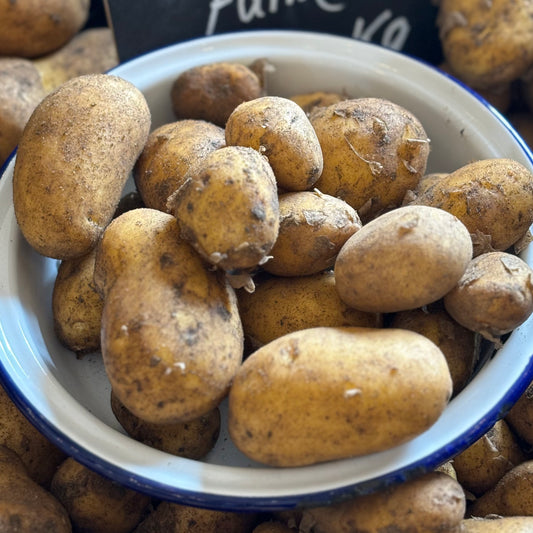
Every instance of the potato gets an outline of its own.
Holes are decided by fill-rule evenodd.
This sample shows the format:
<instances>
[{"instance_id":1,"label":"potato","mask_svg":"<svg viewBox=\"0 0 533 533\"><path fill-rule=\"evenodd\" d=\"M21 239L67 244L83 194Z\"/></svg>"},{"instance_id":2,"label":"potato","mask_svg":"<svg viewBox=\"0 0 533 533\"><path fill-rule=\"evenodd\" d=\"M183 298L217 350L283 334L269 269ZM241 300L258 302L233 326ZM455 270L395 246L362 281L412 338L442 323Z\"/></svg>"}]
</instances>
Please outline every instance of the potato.
<instances>
[{"instance_id":1,"label":"potato","mask_svg":"<svg viewBox=\"0 0 533 533\"><path fill-rule=\"evenodd\" d=\"M533 271L526 262L517 256L504 252L487 252L472 259L456 286L444 296L444 304L448 312L457 322L491 340L497 340L500 336L513 330L525 321L533 311Z\"/></svg>"},{"instance_id":2,"label":"potato","mask_svg":"<svg viewBox=\"0 0 533 533\"><path fill-rule=\"evenodd\" d=\"M62 47L81 30L88 18L90 6L90 0L1 0L0 5L0 55L31 58L46 54Z\"/></svg>"},{"instance_id":3,"label":"potato","mask_svg":"<svg viewBox=\"0 0 533 533\"><path fill-rule=\"evenodd\" d=\"M58 89L45 97L37 107L29 120L20 140L13 175L13 197L16 219L25 238L33 248L43 255L58 259L67 259L87 254L95 245L112 217L121 197L124 185L148 136L151 119L147 103L142 93L131 83L116 76L104 74L91 74L70 79Z\"/></svg>"},{"instance_id":4,"label":"potato","mask_svg":"<svg viewBox=\"0 0 533 533\"><path fill-rule=\"evenodd\" d=\"M220 127L224 127L229 116L236 107L243 102L257 98L263 95L264 90L261 77L250 68L242 64L227 62L218 62L193 67L179 74L172 84L170 96L173 110L177 119L199 119L214 123Z\"/></svg>"},{"instance_id":5,"label":"potato","mask_svg":"<svg viewBox=\"0 0 533 533\"><path fill-rule=\"evenodd\" d=\"M251 147L227 146L205 156L188 174L184 183L168 200L168 209L177 219L181 237L190 243L203 258L229 274L238 276L242 271L252 270L265 261L278 235L279 227L279 204L274 174L265 157ZM224 224L219 223L224 212Z\"/></svg>"},{"instance_id":6,"label":"potato","mask_svg":"<svg viewBox=\"0 0 533 533\"><path fill-rule=\"evenodd\" d=\"M444 473L449 476L456 480L457 480L457 476L453 464L453 459L449 460L435 468L435 471Z\"/></svg>"},{"instance_id":7,"label":"potato","mask_svg":"<svg viewBox=\"0 0 533 533\"><path fill-rule=\"evenodd\" d=\"M528 533L533 531L533 517L508 517L492 516L485 519L475 518L466 519L461 522L461 533Z\"/></svg>"},{"instance_id":8,"label":"potato","mask_svg":"<svg viewBox=\"0 0 533 533\"><path fill-rule=\"evenodd\" d=\"M162 125L151 132L140 156L135 165L133 174L136 186L147 207L167 211L167 200L185 181L187 173L196 162L213 151L224 146L225 142L224 130L220 127L202 120L189 120L185 119Z\"/></svg>"},{"instance_id":9,"label":"potato","mask_svg":"<svg viewBox=\"0 0 533 533\"><path fill-rule=\"evenodd\" d=\"M111 408L119 423L132 438L149 446L175 455L192 459L201 459L213 448L219 435L221 421L218 406L210 412L188 422L169 424L155 424L146 422L137 417L122 404L116 395L111 393Z\"/></svg>"},{"instance_id":10,"label":"potato","mask_svg":"<svg viewBox=\"0 0 533 533\"><path fill-rule=\"evenodd\" d=\"M388 531L396 533L457 533L461 532L460 524L464 514L466 505L464 492L459 484L445 473L431 472L417 478L405 481L369 495L357 496L347 501L323 507L305 509L299 531L303 533L344 533L349 532L382 533Z\"/></svg>"},{"instance_id":11,"label":"potato","mask_svg":"<svg viewBox=\"0 0 533 533\"><path fill-rule=\"evenodd\" d=\"M0 445L11 449L18 455L31 479L40 485L47 488L57 467L65 458L65 453L61 450L32 424L25 415L10 398L0 383Z\"/></svg>"},{"instance_id":12,"label":"potato","mask_svg":"<svg viewBox=\"0 0 533 533\"><path fill-rule=\"evenodd\" d=\"M316 92L296 94L291 96L290 99L295 102L309 115L315 108L328 106L350 98L348 96L332 92L316 91Z\"/></svg>"},{"instance_id":13,"label":"potato","mask_svg":"<svg viewBox=\"0 0 533 533\"><path fill-rule=\"evenodd\" d=\"M277 521L265 521L256 526L253 530L253 533L294 533L296 530L289 527L285 524L281 522Z\"/></svg>"},{"instance_id":14,"label":"potato","mask_svg":"<svg viewBox=\"0 0 533 533\"><path fill-rule=\"evenodd\" d=\"M533 6L528 2L509 2L505 0L494 0L490 2L472 2L468 0L440 0L437 23L444 56L451 69L466 83L475 88L493 88L512 82L526 73L533 62Z\"/></svg>"},{"instance_id":15,"label":"potato","mask_svg":"<svg viewBox=\"0 0 533 533\"><path fill-rule=\"evenodd\" d=\"M469 517L483 517L494 514L504 516L533 516L533 495L531 488L533 481L533 461L528 460L521 463L510 470L502 477L494 487L475 500L469 509Z\"/></svg>"},{"instance_id":16,"label":"potato","mask_svg":"<svg viewBox=\"0 0 533 533\"><path fill-rule=\"evenodd\" d=\"M319 108L311 114L310 120L317 134L323 153L323 171L315 186L324 193L341 198L357 210L364 222L391 208L401 205L406 192L415 188L421 177L425 174L429 150L429 139L420 121L408 110L390 101L377 98L358 98L343 101L327 107Z\"/></svg>"},{"instance_id":17,"label":"potato","mask_svg":"<svg viewBox=\"0 0 533 533\"><path fill-rule=\"evenodd\" d=\"M533 446L533 381L522 394L506 414L505 419L513 431L526 443L531 446Z\"/></svg>"},{"instance_id":18,"label":"potato","mask_svg":"<svg viewBox=\"0 0 533 533\"><path fill-rule=\"evenodd\" d=\"M341 300L335 287L334 273L330 270L313 275L287 278L273 277L258 281L253 292L243 290L237 291L240 315L245 336L250 346L256 349L285 334L304 329L322 326L348 326L379 327L383 325L382 315L375 313L369 313L349 307Z\"/></svg>"},{"instance_id":19,"label":"potato","mask_svg":"<svg viewBox=\"0 0 533 533\"><path fill-rule=\"evenodd\" d=\"M237 512L207 509L163 501L157 507L132 533L180 533L184 532L191 533L251 533L257 518L257 514L253 512Z\"/></svg>"},{"instance_id":20,"label":"potato","mask_svg":"<svg viewBox=\"0 0 533 533\"><path fill-rule=\"evenodd\" d=\"M455 170L415 199L412 204L433 206L448 211L460 219L471 233L474 243L474 255L493 250L505 251L512 246L526 234L533 221L533 174L519 162L505 158L490 158L471 162Z\"/></svg>"},{"instance_id":21,"label":"potato","mask_svg":"<svg viewBox=\"0 0 533 533\"><path fill-rule=\"evenodd\" d=\"M365 225L347 240L337 256L334 269L337 289L342 300L348 305L364 311L385 313L418 308L437 301L453 288L464 272L472 256L472 244L469 232L457 218L441 209L413 205L399 208L381 215Z\"/></svg>"},{"instance_id":22,"label":"potato","mask_svg":"<svg viewBox=\"0 0 533 533\"><path fill-rule=\"evenodd\" d=\"M211 269L188 243L179 238L176 219L170 214L147 208L130 210L113 220L104 233L98 247L95 265L95 285L104 299L101 342L103 360L112 389L122 403L135 415L148 422L162 424L190 421L212 411L227 393L231 381L241 362L243 353L243 335L235 294L222 273Z\"/></svg>"},{"instance_id":23,"label":"potato","mask_svg":"<svg viewBox=\"0 0 533 533\"><path fill-rule=\"evenodd\" d=\"M271 258L262 266L265 271L280 276L301 276L315 274L333 266L339 251L348 238L361 228L362 224L357 212L344 201L315 190L279 194L279 212L280 222L278 236L270 252Z\"/></svg>"},{"instance_id":24,"label":"potato","mask_svg":"<svg viewBox=\"0 0 533 533\"><path fill-rule=\"evenodd\" d=\"M320 144L312 125L302 108L296 103L289 99L277 96L264 96L241 104L232 112L227 121L225 129L226 144L251 147L259 151L267 157L276 177L278 185L286 191L301 191L311 189L319 178L323 167L323 158Z\"/></svg>"},{"instance_id":25,"label":"potato","mask_svg":"<svg viewBox=\"0 0 533 533\"><path fill-rule=\"evenodd\" d=\"M228 431L236 446L248 457L265 464L286 467L307 465L337 459L367 454L394 447L413 438L427 429L436 421L446 406L452 392L452 382L444 356L436 345L421 335L406 330L351 327L317 327L298 331L283 336L257 350L246 359L235 376L229 395Z\"/></svg>"},{"instance_id":26,"label":"potato","mask_svg":"<svg viewBox=\"0 0 533 533\"><path fill-rule=\"evenodd\" d=\"M71 78L87 74L103 73L118 65L119 60L112 31L109 27L92 27L83 30L78 33L67 43L56 51L33 60L35 66L41 74L44 87L47 92L52 91Z\"/></svg>"},{"instance_id":27,"label":"potato","mask_svg":"<svg viewBox=\"0 0 533 533\"><path fill-rule=\"evenodd\" d=\"M53 478L50 491L62 504L68 512L75 530L87 533L129 533L141 520L151 501L149 496L126 488L115 482L89 469L69 456L58 468Z\"/></svg>"},{"instance_id":28,"label":"potato","mask_svg":"<svg viewBox=\"0 0 533 533\"><path fill-rule=\"evenodd\" d=\"M480 438L459 454L454 457L453 463L457 478L462 487L475 495L479 496L494 487L506 472L526 460L526 456L505 420L500 419Z\"/></svg>"},{"instance_id":29,"label":"potato","mask_svg":"<svg viewBox=\"0 0 533 533\"><path fill-rule=\"evenodd\" d=\"M423 309L416 309L398 312L391 318L390 323L392 327L412 330L427 337L441 349L447 361L452 378L454 395L461 391L471 378L478 355L479 350L476 335L471 331L457 323L442 307L440 302L436 305L427 307Z\"/></svg>"},{"instance_id":30,"label":"potato","mask_svg":"<svg viewBox=\"0 0 533 533\"><path fill-rule=\"evenodd\" d=\"M50 492L39 485L29 477L23 463L15 452L4 446L0 445L0 530L7 533L30 533L41 532L70 533L72 529L69 517L65 509Z\"/></svg>"},{"instance_id":31,"label":"potato","mask_svg":"<svg viewBox=\"0 0 533 533\"><path fill-rule=\"evenodd\" d=\"M25 126L31 114L35 108L44 97L46 93L41 80L39 72L29 59L10 57L0 57L0 168L18 144Z\"/></svg>"},{"instance_id":32,"label":"potato","mask_svg":"<svg viewBox=\"0 0 533 533\"><path fill-rule=\"evenodd\" d=\"M80 355L98 350L100 346L100 336L103 302L95 287L93 281L96 252L94 248L87 255L77 258L62 261L59 266L52 293L52 310L54 322L54 331L61 342L69 349Z\"/></svg>"}]
</instances>

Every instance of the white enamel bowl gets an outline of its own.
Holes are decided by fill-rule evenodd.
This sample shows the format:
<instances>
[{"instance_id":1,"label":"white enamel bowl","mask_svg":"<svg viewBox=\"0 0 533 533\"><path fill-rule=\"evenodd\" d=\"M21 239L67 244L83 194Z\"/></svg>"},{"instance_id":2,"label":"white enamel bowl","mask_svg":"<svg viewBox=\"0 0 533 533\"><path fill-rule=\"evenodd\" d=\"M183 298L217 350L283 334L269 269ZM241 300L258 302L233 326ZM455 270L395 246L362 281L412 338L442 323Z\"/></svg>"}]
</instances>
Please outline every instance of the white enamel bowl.
<instances>
[{"instance_id":1,"label":"white enamel bowl","mask_svg":"<svg viewBox=\"0 0 533 533\"><path fill-rule=\"evenodd\" d=\"M34 253L22 238L15 220L12 202L14 155L5 167L0 184L0 377L15 402L36 426L67 453L93 469L129 487L167 500L219 509L248 510L288 509L296 506L323 504L351 494L365 493L432 469L476 441L516 401L533 377L531 320L516 329L498 352L483 365L467 387L450 404L435 425L411 442L378 454L299 468L273 469L250 462L234 448L224 428L214 451L202 462L179 458L144 446L125 435L108 406L110 389L99 353L79 359L60 345L52 332L51 293L58 263ZM266 57L276 68L269 76L269 93L283 96L316 90L344 91L351 96L381 96L409 108L422 121L432 142L428 171L450 171L475 158L512 157L532 169L532 156L520 138L499 114L474 93L432 67L384 48L342 37L287 31L258 31L210 37L171 46L132 60L111 71L129 80L143 91L152 110L154 127L173 120L169 96L170 85L178 73L194 65L217 61L240 61L246 63ZM533 250L530 245L521 256L532 265Z\"/></svg>"}]
</instances>

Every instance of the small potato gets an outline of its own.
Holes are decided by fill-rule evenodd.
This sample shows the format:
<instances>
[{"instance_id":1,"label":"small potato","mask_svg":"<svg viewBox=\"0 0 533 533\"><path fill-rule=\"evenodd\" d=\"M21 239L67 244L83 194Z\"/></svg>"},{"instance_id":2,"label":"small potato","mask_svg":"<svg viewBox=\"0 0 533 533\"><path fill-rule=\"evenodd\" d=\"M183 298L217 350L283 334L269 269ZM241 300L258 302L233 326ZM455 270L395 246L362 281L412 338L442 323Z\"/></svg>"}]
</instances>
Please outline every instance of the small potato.
<instances>
[{"instance_id":1,"label":"small potato","mask_svg":"<svg viewBox=\"0 0 533 533\"><path fill-rule=\"evenodd\" d=\"M426 336L440 348L445 356L452 376L454 396L466 386L472 375L479 350L474 332L460 325L440 305L436 306L429 306L423 309L417 309L398 312L392 318L389 324L393 327L408 329Z\"/></svg>"},{"instance_id":2,"label":"small potato","mask_svg":"<svg viewBox=\"0 0 533 533\"><path fill-rule=\"evenodd\" d=\"M40 532L71 533L72 529L71 522L66 510L58 500L47 490L36 483L33 479L29 477L23 463L15 452L4 446L0 445L0 531L8 533L35 533Z\"/></svg>"},{"instance_id":3,"label":"small potato","mask_svg":"<svg viewBox=\"0 0 533 533\"><path fill-rule=\"evenodd\" d=\"M67 43L59 49L51 53L33 60L35 66L41 74L44 87L47 92L52 91L70 79L81 75L103 73L118 65L119 61L111 27L92 27L83 30L78 33Z\"/></svg>"},{"instance_id":4,"label":"small potato","mask_svg":"<svg viewBox=\"0 0 533 533\"><path fill-rule=\"evenodd\" d=\"M498 339L502 335L511 331L527 320L533 311L533 272L527 263L517 256L504 252L487 252L472 259L456 286L444 296L444 304L447 310L454 319L465 327L480 334L490 340Z\"/></svg>"},{"instance_id":5,"label":"small potato","mask_svg":"<svg viewBox=\"0 0 533 533\"><path fill-rule=\"evenodd\" d=\"M247 146L257 150L267 157L276 177L279 187L287 191L301 191L311 189L319 178L323 167L323 159L321 147L315 131L303 109L290 99L276 96L264 96L241 104L232 112L226 124L225 132L227 145Z\"/></svg>"},{"instance_id":6,"label":"small potato","mask_svg":"<svg viewBox=\"0 0 533 533\"><path fill-rule=\"evenodd\" d=\"M193 67L181 73L172 84L170 96L174 113L177 119L196 119L205 120L219 126L224 127L229 116L236 107L243 102L257 98L263 95L264 90L261 77L249 67L238 63L220 62Z\"/></svg>"},{"instance_id":7,"label":"small potato","mask_svg":"<svg viewBox=\"0 0 533 533\"><path fill-rule=\"evenodd\" d=\"M533 5L528 2L509 2L505 0L493 0L489 2L473 2L469 0L440 0L437 23L444 56L451 69L467 84L475 88L490 88L509 83L519 78L527 72L533 62Z\"/></svg>"},{"instance_id":8,"label":"small potato","mask_svg":"<svg viewBox=\"0 0 533 533\"><path fill-rule=\"evenodd\" d=\"M277 521L270 521L263 522L261 523L253 529L253 533L294 533L296 530L289 527L285 524L281 522Z\"/></svg>"},{"instance_id":9,"label":"small potato","mask_svg":"<svg viewBox=\"0 0 533 533\"><path fill-rule=\"evenodd\" d=\"M243 336L236 296L223 273L211 269L187 242L180 239L176 218L155 209L143 208L128 211L112 221L106 229L98 246L95 264L95 284L104 301L102 320L101 350L106 372L113 390L121 402L135 415L145 421L156 424L168 424L193 420L213 410L225 396L243 357Z\"/></svg>"},{"instance_id":10,"label":"small potato","mask_svg":"<svg viewBox=\"0 0 533 533\"><path fill-rule=\"evenodd\" d=\"M253 512L235 512L200 508L162 501L132 533L251 533L257 520L257 514Z\"/></svg>"},{"instance_id":11,"label":"small potato","mask_svg":"<svg viewBox=\"0 0 533 533\"><path fill-rule=\"evenodd\" d=\"M279 194L280 226L278 236L274 245L270 252L271 258L262 266L265 271L280 276L303 276L317 273L333 266L339 251L348 238L361 228L361 221L356 211L344 201L315 190Z\"/></svg>"},{"instance_id":12,"label":"small potato","mask_svg":"<svg viewBox=\"0 0 533 533\"><path fill-rule=\"evenodd\" d=\"M439 472L431 472L414 479L403 482L372 494L355 497L344 502L323 507L305 509L299 531L303 533L345 533L350 532L383 533L387 532L402 533L458 533L462 531L460 525L464 515L466 504L465 496L460 484L447 475Z\"/></svg>"},{"instance_id":13,"label":"small potato","mask_svg":"<svg viewBox=\"0 0 533 533\"><path fill-rule=\"evenodd\" d=\"M290 97L291 100L295 102L309 115L315 108L324 107L340 102L349 98L348 96L337 93L320 91L316 92L297 94Z\"/></svg>"},{"instance_id":14,"label":"small potato","mask_svg":"<svg viewBox=\"0 0 533 533\"><path fill-rule=\"evenodd\" d=\"M472 256L472 243L468 229L455 217L440 209L414 205L399 208L386 213L369 222L348 239L338 254L335 265L336 286L342 301L359 310L384 313L419 308L439 300L454 287L463 274Z\"/></svg>"},{"instance_id":15,"label":"small potato","mask_svg":"<svg viewBox=\"0 0 533 533\"><path fill-rule=\"evenodd\" d=\"M62 47L79 32L88 19L90 8L90 0L1 0L0 5L0 56L13 56L31 58L49 53Z\"/></svg>"},{"instance_id":16,"label":"small potato","mask_svg":"<svg viewBox=\"0 0 533 533\"><path fill-rule=\"evenodd\" d=\"M193 246L200 255L213 265L233 275L252 269L265 261L278 235L279 227L279 204L274 174L265 157L250 147L228 146L211 152L191 170L182 186L169 198L168 209L177 219L181 236ZM224 217L224 224L220 224L222 212Z\"/></svg>"},{"instance_id":17,"label":"small potato","mask_svg":"<svg viewBox=\"0 0 533 533\"><path fill-rule=\"evenodd\" d=\"M46 94L38 71L29 59L11 57L0 57L0 168L18 144L30 115Z\"/></svg>"},{"instance_id":18,"label":"small potato","mask_svg":"<svg viewBox=\"0 0 533 533\"><path fill-rule=\"evenodd\" d=\"M40 432L28 419L10 398L0 383L0 446L4 446L14 451L19 457L32 480L46 488L48 487L57 467L65 458L65 453Z\"/></svg>"},{"instance_id":19,"label":"small potato","mask_svg":"<svg viewBox=\"0 0 533 533\"><path fill-rule=\"evenodd\" d=\"M67 510L75 530L87 533L130 533L135 526L139 523L150 502L150 497L127 488L89 469L69 456L58 468L52 481L50 491Z\"/></svg>"},{"instance_id":20,"label":"small potato","mask_svg":"<svg viewBox=\"0 0 533 533\"><path fill-rule=\"evenodd\" d=\"M80 355L98 350L100 346L101 321L103 302L93 283L96 250L92 249L87 255L77 258L61 261L53 287L52 302L52 310L54 321L54 329L58 338L67 348Z\"/></svg>"},{"instance_id":21,"label":"small potato","mask_svg":"<svg viewBox=\"0 0 533 533\"><path fill-rule=\"evenodd\" d=\"M492 516L485 518L474 518L464 519L461 523L461 533L530 533L533 529L533 516L524 517L522 516L505 517L497 516Z\"/></svg>"},{"instance_id":22,"label":"small potato","mask_svg":"<svg viewBox=\"0 0 533 533\"><path fill-rule=\"evenodd\" d=\"M526 455L522 450L516 438L505 421L501 419L479 439L462 452L454 457L453 463L457 478L462 487L475 495L479 496L494 487L506 472L527 459Z\"/></svg>"},{"instance_id":23,"label":"small potato","mask_svg":"<svg viewBox=\"0 0 533 533\"><path fill-rule=\"evenodd\" d=\"M151 120L150 110L142 93L131 83L119 77L105 74L91 74L71 79L43 99L30 117L19 144L13 178L13 198L16 218L23 235L32 247L43 255L58 259L68 259L85 255L94 247L112 218L122 195L124 185L148 137Z\"/></svg>"},{"instance_id":24,"label":"small potato","mask_svg":"<svg viewBox=\"0 0 533 533\"><path fill-rule=\"evenodd\" d=\"M151 132L140 156L135 165L133 174L136 186L147 207L167 211L167 200L185 181L187 173L191 167L208 154L217 149L225 146L225 139L224 130L220 127L205 121L184 119L179 121L163 125Z\"/></svg>"},{"instance_id":25,"label":"small potato","mask_svg":"<svg viewBox=\"0 0 533 533\"><path fill-rule=\"evenodd\" d=\"M360 98L345 100L327 107L319 108L311 114L310 119L319 139L323 154L323 172L315 185L321 192L341 198L357 210L364 223L385 210L400 206L407 191L415 188L421 177L425 174L430 144L426 133L420 121L408 110L390 101L377 98Z\"/></svg>"},{"instance_id":26,"label":"small potato","mask_svg":"<svg viewBox=\"0 0 533 533\"><path fill-rule=\"evenodd\" d=\"M394 447L413 438L427 429L436 421L446 406L452 391L452 383L446 360L438 347L422 335L406 330L350 327L317 327L298 331L280 337L251 354L244 362L235 376L229 395L229 433L236 446L248 457L265 464L284 467L308 465L331 460L367 454Z\"/></svg>"},{"instance_id":27,"label":"small potato","mask_svg":"<svg viewBox=\"0 0 533 533\"><path fill-rule=\"evenodd\" d=\"M469 510L469 517L484 517L488 515L515 516L533 516L533 495L531 488L533 481L533 461L528 460L521 463L510 470L503 476L493 488L486 492L473 502Z\"/></svg>"},{"instance_id":28,"label":"small potato","mask_svg":"<svg viewBox=\"0 0 533 533\"><path fill-rule=\"evenodd\" d=\"M131 437L151 447L182 457L193 459L201 459L213 448L219 435L221 419L218 407L196 419L187 422L171 424L155 424L143 421L128 410L113 392L111 398L111 407L113 412L120 424Z\"/></svg>"},{"instance_id":29,"label":"small potato","mask_svg":"<svg viewBox=\"0 0 533 533\"><path fill-rule=\"evenodd\" d=\"M383 322L380 314L363 312L348 306L341 300L335 287L335 279L332 271L326 271L313 275L289 278L273 277L257 282L254 292L242 290L238 291L239 309L245 336L250 346L256 349L285 334L304 329L322 326L348 326L381 327Z\"/></svg>"},{"instance_id":30,"label":"small potato","mask_svg":"<svg viewBox=\"0 0 533 533\"><path fill-rule=\"evenodd\" d=\"M433 206L450 212L462 221L472 235L474 246L474 256L486 251L497 250L504 251L511 247L527 233L533 221L533 173L521 164L513 160L505 158L494 158L471 162L455 170L416 198L412 204Z\"/></svg>"},{"instance_id":31,"label":"small potato","mask_svg":"<svg viewBox=\"0 0 533 533\"><path fill-rule=\"evenodd\" d=\"M507 413L505 420L516 434L526 443L531 446L533 446L533 382L532 382Z\"/></svg>"}]
</instances>

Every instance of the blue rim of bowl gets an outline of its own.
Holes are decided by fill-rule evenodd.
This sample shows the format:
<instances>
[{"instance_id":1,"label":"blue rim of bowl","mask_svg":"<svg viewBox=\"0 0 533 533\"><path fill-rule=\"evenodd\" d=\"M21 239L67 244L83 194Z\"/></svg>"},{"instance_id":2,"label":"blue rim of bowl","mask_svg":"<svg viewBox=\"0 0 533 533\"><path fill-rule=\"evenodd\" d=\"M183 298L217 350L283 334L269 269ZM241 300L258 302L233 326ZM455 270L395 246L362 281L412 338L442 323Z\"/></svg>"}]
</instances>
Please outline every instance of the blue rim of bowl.
<instances>
[{"instance_id":1,"label":"blue rim of bowl","mask_svg":"<svg viewBox=\"0 0 533 533\"><path fill-rule=\"evenodd\" d=\"M149 495L157 499L195 506L228 511L265 511L286 510L309 506L325 505L359 495L368 494L385 487L406 481L431 470L462 451L479 439L491 426L504 416L525 391L533 378L533 353L520 378L493 408L475 425L450 442L404 468L354 484L345 485L330 490L311 493L294 494L273 498L230 496L178 489L174 486L156 482L143 476L134 474L103 459L83 448L70 438L58 433L47 419L29 403L18 386L11 378L0 359L0 382L12 400L31 423L51 441L67 454L94 471L129 488ZM425 65L459 85L492 112L512 136L533 166L533 154L526 143L502 113L474 90L453 76L437 67L418 58L393 50L388 51ZM115 69L133 62L152 53L174 47L176 43L137 56L108 71L112 75ZM0 324L0 348L6 355L9 350L4 333ZM294 33L300 30L259 30L239 33ZM17 151L16 147L0 169L0 180L4 175L6 170ZM183 42L204 41L211 38L200 37ZM344 40L355 40L347 37L323 33ZM361 41L369 46L384 48L377 44ZM216 40L220 35L211 36Z\"/></svg>"}]
</instances>

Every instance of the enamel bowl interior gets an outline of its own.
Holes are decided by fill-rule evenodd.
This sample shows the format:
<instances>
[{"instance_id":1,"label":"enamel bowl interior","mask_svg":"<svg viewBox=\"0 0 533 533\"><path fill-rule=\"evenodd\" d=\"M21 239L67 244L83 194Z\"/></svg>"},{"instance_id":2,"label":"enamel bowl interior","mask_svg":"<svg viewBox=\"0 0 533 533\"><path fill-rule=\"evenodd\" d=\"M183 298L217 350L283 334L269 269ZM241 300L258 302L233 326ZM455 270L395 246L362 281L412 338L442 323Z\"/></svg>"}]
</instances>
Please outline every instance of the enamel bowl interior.
<instances>
[{"instance_id":1,"label":"enamel bowl interior","mask_svg":"<svg viewBox=\"0 0 533 533\"><path fill-rule=\"evenodd\" d=\"M363 494L434 468L476 441L518 398L533 378L531 319L515 330L496 353L489 353L466 388L452 400L443 414L429 430L408 443L377 454L304 467L280 469L265 467L248 460L233 446L224 426L215 449L202 461L184 459L152 449L129 438L115 420L109 405L110 388L99 353L79 358L61 346L54 335L51 308L51 295L58 262L38 255L29 247L18 230L12 204L12 176L16 154L4 166L0 187L0 378L11 396L23 412L47 436L77 460L124 485L170 501L225 510L273 510L328 503L351 494ZM275 69L268 76L268 93L284 96L318 90L344 92L352 97L369 96L385 97L409 109L420 119L432 141L428 172L449 172L475 158L511 157L532 169L532 155L505 119L476 94L431 66L379 46L332 35L287 31L256 31L208 37L167 47L124 63L110 72L132 81L144 93L152 111L153 127L173 121L169 93L172 82L181 71L195 65L219 61L239 61L247 64L258 58L268 59ZM530 246L521 255L531 265L533 252ZM221 405L224 421L226 404Z\"/></svg>"}]
</instances>

